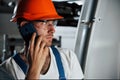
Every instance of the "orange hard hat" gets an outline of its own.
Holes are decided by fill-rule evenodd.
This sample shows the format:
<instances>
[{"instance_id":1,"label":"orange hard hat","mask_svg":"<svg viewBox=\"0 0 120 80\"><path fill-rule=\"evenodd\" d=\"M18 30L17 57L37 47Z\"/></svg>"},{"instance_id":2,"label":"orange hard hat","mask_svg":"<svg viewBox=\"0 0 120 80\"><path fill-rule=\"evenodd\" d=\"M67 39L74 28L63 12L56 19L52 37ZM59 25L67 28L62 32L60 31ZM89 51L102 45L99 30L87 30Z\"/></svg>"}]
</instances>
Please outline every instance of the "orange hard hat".
<instances>
[{"instance_id":1,"label":"orange hard hat","mask_svg":"<svg viewBox=\"0 0 120 80\"><path fill-rule=\"evenodd\" d=\"M18 18L25 18L27 20L45 20L60 19L64 17L61 16L57 14L59 13L57 13L53 3L51 0L19 0L18 4L15 8L14 10L14 14L11 20L12 22L16 22Z\"/></svg>"}]
</instances>

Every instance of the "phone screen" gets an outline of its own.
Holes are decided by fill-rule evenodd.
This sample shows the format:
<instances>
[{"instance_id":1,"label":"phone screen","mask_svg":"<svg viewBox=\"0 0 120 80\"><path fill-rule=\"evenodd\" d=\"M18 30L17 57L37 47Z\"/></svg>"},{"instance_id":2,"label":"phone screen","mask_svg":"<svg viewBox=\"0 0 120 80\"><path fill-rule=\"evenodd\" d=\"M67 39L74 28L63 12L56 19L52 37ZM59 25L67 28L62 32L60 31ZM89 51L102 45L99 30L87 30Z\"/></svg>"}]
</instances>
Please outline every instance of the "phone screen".
<instances>
[{"instance_id":1,"label":"phone screen","mask_svg":"<svg viewBox=\"0 0 120 80\"><path fill-rule=\"evenodd\" d=\"M37 33L36 28L35 30L33 23L32 25L32 23L27 23L23 26L18 28L20 29L19 30L22 36L26 43L27 44L29 45L29 40L31 40L32 35L35 31ZM38 34L35 36L37 37L38 35Z\"/></svg>"}]
</instances>

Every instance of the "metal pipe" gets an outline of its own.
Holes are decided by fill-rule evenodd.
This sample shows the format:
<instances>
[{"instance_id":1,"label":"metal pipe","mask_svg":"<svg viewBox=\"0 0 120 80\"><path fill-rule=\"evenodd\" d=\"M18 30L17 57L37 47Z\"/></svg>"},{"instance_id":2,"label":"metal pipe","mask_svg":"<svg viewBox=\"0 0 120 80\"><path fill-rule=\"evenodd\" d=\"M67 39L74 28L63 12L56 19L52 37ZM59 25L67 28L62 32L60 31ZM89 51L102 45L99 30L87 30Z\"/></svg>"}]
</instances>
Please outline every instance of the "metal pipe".
<instances>
[{"instance_id":1,"label":"metal pipe","mask_svg":"<svg viewBox=\"0 0 120 80\"><path fill-rule=\"evenodd\" d=\"M7 51L7 41L8 35L4 34L3 37L3 48L2 61L6 60L5 59L5 58Z\"/></svg>"},{"instance_id":2,"label":"metal pipe","mask_svg":"<svg viewBox=\"0 0 120 80\"><path fill-rule=\"evenodd\" d=\"M87 54L87 49L89 41L89 38L92 27L93 22L96 9L98 0L85 0L85 1L82 8L81 13L81 17L80 15L78 26L76 39L75 52L78 57L80 63L83 70L84 73L85 63L85 62Z\"/></svg>"}]
</instances>

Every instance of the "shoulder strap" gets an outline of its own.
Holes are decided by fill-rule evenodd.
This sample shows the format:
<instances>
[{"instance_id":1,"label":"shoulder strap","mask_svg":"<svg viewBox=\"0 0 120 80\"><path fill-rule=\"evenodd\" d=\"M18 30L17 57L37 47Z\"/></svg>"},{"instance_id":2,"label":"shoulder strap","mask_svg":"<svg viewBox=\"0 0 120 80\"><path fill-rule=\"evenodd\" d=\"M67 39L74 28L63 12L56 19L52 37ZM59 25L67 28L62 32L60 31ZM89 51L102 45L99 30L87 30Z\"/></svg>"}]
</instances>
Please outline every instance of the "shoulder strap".
<instances>
[{"instance_id":1,"label":"shoulder strap","mask_svg":"<svg viewBox=\"0 0 120 80\"><path fill-rule=\"evenodd\" d=\"M59 79L62 80L66 80L64 72L64 70L61 59L60 54L57 49L53 46L51 46L51 47L53 51L53 53L55 57L58 69L59 73Z\"/></svg>"},{"instance_id":2,"label":"shoulder strap","mask_svg":"<svg viewBox=\"0 0 120 80\"><path fill-rule=\"evenodd\" d=\"M15 54L17 55L13 56L13 58L15 61L20 67L24 73L25 74L26 74L28 66L26 64L21 58L19 55L20 54Z\"/></svg>"}]
</instances>

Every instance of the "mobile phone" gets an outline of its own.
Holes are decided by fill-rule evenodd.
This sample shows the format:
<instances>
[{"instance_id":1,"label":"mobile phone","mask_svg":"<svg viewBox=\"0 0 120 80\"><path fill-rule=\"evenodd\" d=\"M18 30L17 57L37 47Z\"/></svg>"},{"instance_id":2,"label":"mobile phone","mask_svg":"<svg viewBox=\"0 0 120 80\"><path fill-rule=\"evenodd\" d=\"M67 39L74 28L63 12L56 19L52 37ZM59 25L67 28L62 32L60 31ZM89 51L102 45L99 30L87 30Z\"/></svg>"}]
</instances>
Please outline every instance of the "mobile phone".
<instances>
[{"instance_id":1,"label":"mobile phone","mask_svg":"<svg viewBox=\"0 0 120 80\"><path fill-rule=\"evenodd\" d=\"M21 34L27 45L29 45L29 41L30 41L33 33L36 32L36 39L38 36L36 29L34 27L33 23L26 23L24 26L20 27L19 26L19 31Z\"/></svg>"}]
</instances>

